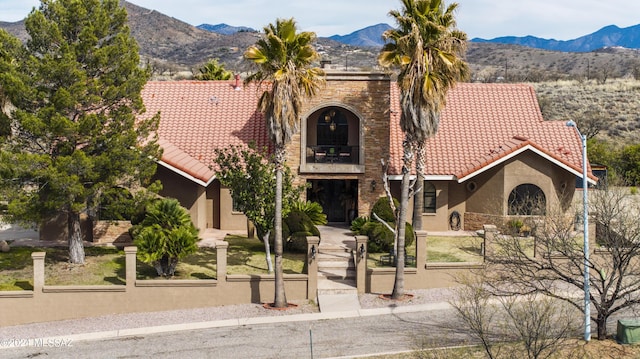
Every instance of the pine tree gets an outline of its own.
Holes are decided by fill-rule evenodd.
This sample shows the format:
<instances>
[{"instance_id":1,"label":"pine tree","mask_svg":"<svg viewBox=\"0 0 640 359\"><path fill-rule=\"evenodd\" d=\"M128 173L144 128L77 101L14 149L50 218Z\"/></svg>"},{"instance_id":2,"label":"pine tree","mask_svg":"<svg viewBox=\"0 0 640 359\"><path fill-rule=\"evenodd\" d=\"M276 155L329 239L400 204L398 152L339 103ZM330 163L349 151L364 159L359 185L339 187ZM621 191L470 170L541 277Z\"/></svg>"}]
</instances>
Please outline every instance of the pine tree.
<instances>
[{"instance_id":1,"label":"pine tree","mask_svg":"<svg viewBox=\"0 0 640 359\"><path fill-rule=\"evenodd\" d=\"M10 112L11 133L3 144L0 165L1 183L8 196L10 216L16 220L39 223L46 219L61 215L67 218L70 263L84 263L84 253L79 215L95 204L104 190L117 185L127 187L150 178L155 171L154 159L159 155L155 134L159 116L152 117L148 120L138 120L144 108L140 93L150 74L139 66L138 46L127 27L127 13L117 0L42 0L40 7L28 15L25 25L30 38L24 46L12 51L13 55L0 57L0 66L8 69L0 78L0 87L15 109Z\"/></svg>"}]
</instances>

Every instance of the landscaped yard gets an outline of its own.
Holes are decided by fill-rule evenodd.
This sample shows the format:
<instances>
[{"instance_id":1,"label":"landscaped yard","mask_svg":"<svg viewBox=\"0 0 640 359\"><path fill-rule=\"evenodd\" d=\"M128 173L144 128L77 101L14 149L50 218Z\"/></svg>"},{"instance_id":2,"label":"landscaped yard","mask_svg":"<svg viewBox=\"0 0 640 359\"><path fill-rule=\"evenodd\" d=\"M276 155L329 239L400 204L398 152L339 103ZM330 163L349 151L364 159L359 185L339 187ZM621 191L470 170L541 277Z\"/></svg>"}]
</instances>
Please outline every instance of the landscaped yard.
<instances>
[{"instance_id":1,"label":"landscaped yard","mask_svg":"<svg viewBox=\"0 0 640 359\"><path fill-rule=\"evenodd\" d=\"M267 266L263 242L255 238L251 239L239 236L227 236L225 239L229 244L227 260L227 274L267 274ZM283 256L283 266L285 274L298 274L303 273L306 257L306 253L291 253L285 252ZM273 254L273 248L271 248L272 263L275 263L275 258Z\"/></svg>"},{"instance_id":2,"label":"landscaped yard","mask_svg":"<svg viewBox=\"0 0 640 359\"><path fill-rule=\"evenodd\" d=\"M31 252L46 252L45 263L45 284L50 285L68 285L81 284L85 285L124 284L125 275L124 268L124 252L115 248L97 247L85 247L86 261L85 265L73 265L68 263L68 249L62 248L12 247L9 253L0 253L0 267L2 271L0 278L0 290L33 290L33 261L31 257Z\"/></svg>"},{"instance_id":3,"label":"landscaped yard","mask_svg":"<svg viewBox=\"0 0 640 359\"><path fill-rule=\"evenodd\" d=\"M62 248L12 247L9 253L0 253L0 268L2 272L0 279L0 291L33 290L33 263L31 252L46 252L45 261L45 285L92 285L125 284L125 252L112 247L85 247L86 256L84 265L75 265L68 263L68 249ZM235 236L230 236L225 239L229 242L227 262L227 273L232 274L267 274L267 269L263 243L258 240ZM216 279L216 250L212 248L200 248L197 252L181 259L177 266L175 279ZM283 263L285 273L304 273L305 253L285 253ZM159 279L155 267L137 260L137 279ZM272 261L276 260L272 253Z\"/></svg>"},{"instance_id":4,"label":"landscaped yard","mask_svg":"<svg viewBox=\"0 0 640 359\"><path fill-rule=\"evenodd\" d=\"M483 238L476 236L427 236L427 262L482 262L483 258L481 254L481 250ZM367 263L369 268L386 267L380 263L380 257L389 253L369 253ZM407 247L407 255L415 256L416 250L415 241L411 246ZM416 266L415 265L406 265L406 267Z\"/></svg>"},{"instance_id":5,"label":"landscaped yard","mask_svg":"<svg viewBox=\"0 0 640 359\"><path fill-rule=\"evenodd\" d=\"M9 253L0 253L0 266L3 274L0 278L0 290L29 290L33 288L33 267L31 253L43 251L47 253L45 260L45 285L92 285L125 284L125 256L123 251L110 247L85 247L86 263L82 265L73 265L68 263L68 252L66 248L49 248L13 247ZM481 262L481 237L429 236L427 240L427 262ZM229 244L227 262L227 274L267 274L267 266L264 254L264 246L261 241L238 236L229 236L225 239ZM177 266L175 279L216 279L216 250L211 248L200 248L197 252L181 259ZM305 268L305 253L285 253L283 261L284 273L290 274L303 273ZM159 277L152 265L137 261L137 279L155 279ZM368 253L368 267L382 267L379 261L380 257L388 253ZM407 254L415 257L415 243L407 248ZM415 264L407 264L407 267L415 267ZM272 252L272 262L276 261Z\"/></svg>"}]
</instances>

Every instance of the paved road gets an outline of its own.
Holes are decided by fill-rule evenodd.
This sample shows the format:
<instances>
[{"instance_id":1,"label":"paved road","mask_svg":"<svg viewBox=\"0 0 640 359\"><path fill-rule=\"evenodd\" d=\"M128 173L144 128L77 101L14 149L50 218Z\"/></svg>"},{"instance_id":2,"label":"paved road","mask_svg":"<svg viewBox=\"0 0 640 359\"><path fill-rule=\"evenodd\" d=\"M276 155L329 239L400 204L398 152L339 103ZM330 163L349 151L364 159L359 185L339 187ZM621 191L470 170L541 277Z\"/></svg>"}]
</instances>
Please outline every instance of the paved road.
<instances>
[{"instance_id":1,"label":"paved road","mask_svg":"<svg viewBox=\"0 0 640 359\"><path fill-rule=\"evenodd\" d=\"M174 332L106 340L63 343L43 343L41 347L29 347L0 350L0 358L173 358L311 358L310 330L313 341L313 358L339 357L414 350L423 346L443 346L468 344L470 339L467 333L455 331L453 310L443 310L304 322L280 323Z\"/></svg>"}]
</instances>

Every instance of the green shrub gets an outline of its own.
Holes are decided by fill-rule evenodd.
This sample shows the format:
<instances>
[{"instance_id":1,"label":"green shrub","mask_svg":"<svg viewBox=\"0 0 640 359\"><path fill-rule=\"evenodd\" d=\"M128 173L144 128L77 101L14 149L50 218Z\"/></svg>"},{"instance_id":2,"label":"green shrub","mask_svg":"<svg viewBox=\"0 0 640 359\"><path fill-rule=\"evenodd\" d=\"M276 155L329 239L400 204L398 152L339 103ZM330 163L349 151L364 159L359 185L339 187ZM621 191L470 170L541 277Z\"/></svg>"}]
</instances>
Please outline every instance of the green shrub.
<instances>
[{"instance_id":1,"label":"green shrub","mask_svg":"<svg viewBox=\"0 0 640 359\"><path fill-rule=\"evenodd\" d=\"M320 232L309 216L304 212L294 208L283 221L283 230L284 249L290 252L298 252L305 253L307 248L306 237L309 236L320 236ZM275 237L273 231L270 237L272 241Z\"/></svg>"},{"instance_id":2,"label":"green shrub","mask_svg":"<svg viewBox=\"0 0 640 359\"><path fill-rule=\"evenodd\" d=\"M370 221L365 224L362 229L362 234L368 236L368 241L367 245L370 252L376 253L385 252L389 252L393 247L395 237L392 231L389 230L386 226L381 223L377 221ZM393 227L393 223L389 225Z\"/></svg>"},{"instance_id":3,"label":"green shrub","mask_svg":"<svg viewBox=\"0 0 640 359\"><path fill-rule=\"evenodd\" d=\"M352 221L350 228L350 230L356 234L362 234L361 230L364 225L370 221L369 217L363 216L365 217L358 217Z\"/></svg>"},{"instance_id":4,"label":"green shrub","mask_svg":"<svg viewBox=\"0 0 640 359\"><path fill-rule=\"evenodd\" d=\"M380 197L373 206L370 218L374 219L373 213L375 213L383 220L387 222L391 222L395 223L396 218L394 212L389 205L389 201L387 197ZM398 209L399 203L394 197L394 204Z\"/></svg>"},{"instance_id":5,"label":"green shrub","mask_svg":"<svg viewBox=\"0 0 640 359\"><path fill-rule=\"evenodd\" d=\"M304 202L303 201L299 201L294 204L294 209L303 212L307 214L311 220L315 225L324 225L328 223L326 214L323 213L323 208L319 203L315 202L308 201Z\"/></svg>"},{"instance_id":6,"label":"green shrub","mask_svg":"<svg viewBox=\"0 0 640 359\"><path fill-rule=\"evenodd\" d=\"M138 248L138 256L141 261L152 264L156 268L158 275L173 276L179 259L186 255L197 252L198 231L192 222L188 211L175 199L166 198L149 205L144 218L131 232L134 236L134 242Z\"/></svg>"}]
</instances>

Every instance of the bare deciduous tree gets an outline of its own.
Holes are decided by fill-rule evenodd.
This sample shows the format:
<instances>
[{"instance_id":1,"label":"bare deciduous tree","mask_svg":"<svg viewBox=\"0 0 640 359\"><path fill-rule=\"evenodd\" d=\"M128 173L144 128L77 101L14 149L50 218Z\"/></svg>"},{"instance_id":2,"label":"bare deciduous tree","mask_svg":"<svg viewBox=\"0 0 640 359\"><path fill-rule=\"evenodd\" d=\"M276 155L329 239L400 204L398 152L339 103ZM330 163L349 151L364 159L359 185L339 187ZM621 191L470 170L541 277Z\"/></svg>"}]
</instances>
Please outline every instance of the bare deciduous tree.
<instances>
[{"instance_id":1,"label":"bare deciduous tree","mask_svg":"<svg viewBox=\"0 0 640 359\"><path fill-rule=\"evenodd\" d=\"M533 252L527 241L515 235L496 235L493 249L486 258L488 277L487 281L493 293L499 295L521 295L538 293L567 302L579 309L583 309L584 269L583 237L581 233L574 231L574 218L582 218L582 214L577 212L575 217L563 211L550 210L535 221L533 230L534 248ZM628 192L619 188L612 187L605 190L590 191L590 203L591 221L597 225L597 245L593 246L588 261L590 296L592 311L591 318L597 326L597 337L600 341L606 338L606 325L610 315L640 304L640 263L637 258L640 253L640 223L637 219L640 212L640 205Z\"/></svg>"},{"instance_id":2,"label":"bare deciduous tree","mask_svg":"<svg viewBox=\"0 0 640 359\"><path fill-rule=\"evenodd\" d=\"M456 309L458 316L469 328L474 336L480 341L485 353L489 358L510 357L521 357L525 352L527 358L548 358L558 350L577 329L577 324L570 319L575 312L574 308L553 298L543 296L535 293L521 296L494 297L488 289L486 272L482 272L474 278L469 277L461 279L462 286L457 288L455 297L451 302L452 306Z\"/></svg>"}]
</instances>

